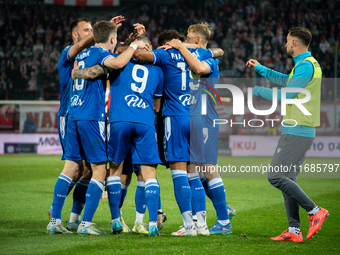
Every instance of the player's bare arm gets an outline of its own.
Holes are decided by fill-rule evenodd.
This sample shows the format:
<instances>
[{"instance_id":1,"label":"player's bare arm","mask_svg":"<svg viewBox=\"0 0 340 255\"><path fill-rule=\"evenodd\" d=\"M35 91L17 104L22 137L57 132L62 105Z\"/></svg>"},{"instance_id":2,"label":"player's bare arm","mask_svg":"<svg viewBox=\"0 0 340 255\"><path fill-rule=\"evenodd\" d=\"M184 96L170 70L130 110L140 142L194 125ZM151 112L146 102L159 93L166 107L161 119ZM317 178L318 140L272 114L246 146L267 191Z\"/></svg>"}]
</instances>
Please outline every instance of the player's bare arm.
<instances>
[{"instance_id":1,"label":"player's bare arm","mask_svg":"<svg viewBox=\"0 0 340 255\"><path fill-rule=\"evenodd\" d=\"M151 52L143 50L137 50L135 51L133 56L138 59L141 60L153 63L154 61L154 56Z\"/></svg>"},{"instance_id":2,"label":"player's bare arm","mask_svg":"<svg viewBox=\"0 0 340 255\"><path fill-rule=\"evenodd\" d=\"M154 97L154 102L153 106L154 110L155 113L159 113L161 108L161 102L162 98L160 97Z\"/></svg>"},{"instance_id":3,"label":"player's bare arm","mask_svg":"<svg viewBox=\"0 0 340 255\"><path fill-rule=\"evenodd\" d=\"M188 64L196 74L201 75L208 74L210 71L210 69L208 65L204 62L199 60L183 45L181 41L177 39L174 39L169 42L166 44L171 46L174 48L178 49Z\"/></svg>"},{"instance_id":4,"label":"player's bare arm","mask_svg":"<svg viewBox=\"0 0 340 255\"><path fill-rule=\"evenodd\" d=\"M186 42L182 42L183 45L187 48L191 48L195 49L199 47L197 44Z\"/></svg>"},{"instance_id":5,"label":"player's bare arm","mask_svg":"<svg viewBox=\"0 0 340 255\"><path fill-rule=\"evenodd\" d=\"M104 61L104 65L107 67L109 67L115 69L120 69L126 65L129 61L137 49L141 49L145 48L145 43L141 41L135 40L134 42L130 44L130 45L125 51L115 58L116 57L109 57Z\"/></svg>"},{"instance_id":6,"label":"player's bare arm","mask_svg":"<svg viewBox=\"0 0 340 255\"><path fill-rule=\"evenodd\" d=\"M213 53L215 58L222 57L224 55L224 51L220 48L209 48Z\"/></svg>"},{"instance_id":7,"label":"player's bare arm","mask_svg":"<svg viewBox=\"0 0 340 255\"><path fill-rule=\"evenodd\" d=\"M94 38L92 32L92 28L84 28L87 29L91 29L91 34L87 36L72 46L69 51L69 57L70 59L74 59L77 55L78 54L82 51L90 47L94 42Z\"/></svg>"}]
</instances>

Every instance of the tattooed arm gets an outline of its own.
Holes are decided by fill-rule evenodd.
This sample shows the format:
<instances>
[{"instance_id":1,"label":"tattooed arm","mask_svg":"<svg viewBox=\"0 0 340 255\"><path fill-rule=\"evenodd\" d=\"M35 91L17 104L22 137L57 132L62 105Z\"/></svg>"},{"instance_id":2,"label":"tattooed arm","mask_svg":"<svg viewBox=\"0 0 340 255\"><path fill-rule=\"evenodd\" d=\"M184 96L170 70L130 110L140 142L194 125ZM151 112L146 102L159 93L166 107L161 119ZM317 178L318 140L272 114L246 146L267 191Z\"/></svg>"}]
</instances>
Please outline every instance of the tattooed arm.
<instances>
[{"instance_id":1,"label":"tattooed arm","mask_svg":"<svg viewBox=\"0 0 340 255\"><path fill-rule=\"evenodd\" d=\"M96 65L90 68L86 68L80 69L79 68L76 62L75 63L74 68L72 71L72 79L74 80L78 78L87 80L92 79L94 79L109 72L109 70L99 65Z\"/></svg>"}]
</instances>

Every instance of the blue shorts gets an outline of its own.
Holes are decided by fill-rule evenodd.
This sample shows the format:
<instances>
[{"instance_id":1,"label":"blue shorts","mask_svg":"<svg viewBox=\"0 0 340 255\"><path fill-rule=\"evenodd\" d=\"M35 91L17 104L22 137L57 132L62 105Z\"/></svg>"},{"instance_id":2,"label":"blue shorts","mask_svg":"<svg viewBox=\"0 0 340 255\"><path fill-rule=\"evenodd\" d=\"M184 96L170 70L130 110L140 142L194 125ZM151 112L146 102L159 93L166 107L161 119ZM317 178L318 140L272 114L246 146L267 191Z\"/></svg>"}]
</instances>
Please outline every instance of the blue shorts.
<instances>
[{"instance_id":1,"label":"blue shorts","mask_svg":"<svg viewBox=\"0 0 340 255\"><path fill-rule=\"evenodd\" d=\"M154 164L158 164L161 162L158 153L157 143L155 130L149 126L144 124L139 123L123 122L113 122L108 125L108 134L110 134L108 138L108 154L109 160L114 162L119 165L126 157L130 148L131 148L132 160L132 164L141 164L145 165Z\"/></svg>"},{"instance_id":2,"label":"blue shorts","mask_svg":"<svg viewBox=\"0 0 340 255\"><path fill-rule=\"evenodd\" d=\"M204 151L203 134L202 132L203 128L203 124L201 116L178 115L176 116L168 116L165 118L164 145L165 157L167 161L172 162L204 162Z\"/></svg>"},{"instance_id":3,"label":"blue shorts","mask_svg":"<svg viewBox=\"0 0 340 255\"><path fill-rule=\"evenodd\" d=\"M66 148L65 158L69 160L76 161L86 159L88 163L96 163L103 162L107 161L106 146L106 135L105 122L103 121L77 120L79 121L68 121L67 130L67 134L68 144Z\"/></svg>"},{"instance_id":4,"label":"blue shorts","mask_svg":"<svg viewBox=\"0 0 340 255\"><path fill-rule=\"evenodd\" d=\"M204 146L204 156L205 162L203 163L210 164L217 164L218 153L219 133L219 128L218 126L216 127L205 127L203 128Z\"/></svg>"},{"instance_id":5,"label":"blue shorts","mask_svg":"<svg viewBox=\"0 0 340 255\"><path fill-rule=\"evenodd\" d=\"M130 149L124 161L123 165L122 174L126 174L124 175L130 174L136 171L141 171L140 165L135 164L135 166L132 162L132 158L131 149Z\"/></svg>"},{"instance_id":6,"label":"blue shorts","mask_svg":"<svg viewBox=\"0 0 340 255\"><path fill-rule=\"evenodd\" d=\"M66 144L67 138L67 118L64 116L58 116L58 131L60 143L62 148L63 154L61 158L61 160L65 160L65 154L66 148L67 142Z\"/></svg>"}]
</instances>

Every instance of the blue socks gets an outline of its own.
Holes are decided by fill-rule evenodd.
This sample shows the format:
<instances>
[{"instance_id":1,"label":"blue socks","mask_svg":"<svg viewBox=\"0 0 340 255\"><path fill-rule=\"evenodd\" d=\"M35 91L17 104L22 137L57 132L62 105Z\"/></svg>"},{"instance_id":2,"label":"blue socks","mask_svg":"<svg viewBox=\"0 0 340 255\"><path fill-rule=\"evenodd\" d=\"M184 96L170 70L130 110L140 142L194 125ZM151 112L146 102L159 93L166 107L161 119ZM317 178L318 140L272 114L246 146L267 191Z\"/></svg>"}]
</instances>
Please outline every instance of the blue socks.
<instances>
[{"instance_id":1,"label":"blue socks","mask_svg":"<svg viewBox=\"0 0 340 255\"><path fill-rule=\"evenodd\" d=\"M205 191L199 178L199 174L197 173L189 173L187 174L189 183L191 188L193 205L194 205L195 209L196 212L205 211L206 211L206 200Z\"/></svg>"},{"instance_id":2,"label":"blue socks","mask_svg":"<svg viewBox=\"0 0 340 255\"><path fill-rule=\"evenodd\" d=\"M222 221L229 220L229 216L228 215L226 201L225 190L223 182L221 178L214 178L208 182L208 184L211 194L212 198L211 199L216 211L218 221ZM223 224L221 225L226 225L224 224Z\"/></svg>"},{"instance_id":3,"label":"blue socks","mask_svg":"<svg viewBox=\"0 0 340 255\"><path fill-rule=\"evenodd\" d=\"M202 227L206 225L206 197L204 189L200 180L199 175L198 173L189 173L187 174L189 183L191 188L192 196L192 203L196 213L197 217L197 225L198 227Z\"/></svg>"},{"instance_id":4,"label":"blue socks","mask_svg":"<svg viewBox=\"0 0 340 255\"><path fill-rule=\"evenodd\" d=\"M119 206L121 198L121 186L120 177L118 176L114 176L112 177L108 177L106 186L107 188L109 205L111 213L111 219L115 219L119 218Z\"/></svg>"},{"instance_id":5,"label":"blue socks","mask_svg":"<svg viewBox=\"0 0 340 255\"><path fill-rule=\"evenodd\" d=\"M127 192L128 186L130 185L125 185L121 183L121 196L120 201L119 208L122 208Z\"/></svg>"},{"instance_id":6,"label":"blue socks","mask_svg":"<svg viewBox=\"0 0 340 255\"><path fill-rule=\"evenodd\" d=\"M158 206L160 191L159 185L156 179L150 179L146 181L145 182L145 191L144 189L145 199L148 207L149 213L149 221L157 221L158 211Z\"/></svg>"},{"instance_id":7,"label":"blue socks","mask_svg":"<svg viewBox=\"0 0 340 255\"><path fill-rule=\"evenodd\" d=\"M67 196L69 194L72 189L76 184L74 181L71 181L71 182L68 189Z\"/></svg>"},{"instance_id":8,"label":"blue socks","mask_svg":"<svg viewBox=\"0 0 340 255\"><path fill-rule=\"evenodd\" d=\"M61 213L68 191L70 184L73 180L65 175L61 174L60 175L55 185L54 192L54 196L52 204L52 218L57 219L61 219Z\"/></svg>"},{"instance_id":9,"label":"blue socks","mask_svg":"<svg viewBox=\"0 0 340 255\"><path fill-rule=\"evenodd\" d=\"M91 180L88 180L80 179L77 183L73 192L73 202L72 211L70 212L80 215L83 208L85 204L86 198L86 194L90 181Z\"/></svg>"},{"instance_id":10,"label":"blue socks","mask_svg":"<svg viewBox=\"0 0 340 255\"><path fill-rule=\"evenodd\" d=\"M200 173L200 179L204 188L206 194L211 201L211 194L210 190L208 186L208 181L205 177L204 173Z\"/></svg>"},{"instance_id":11,"label":"blue socks","mask_svg":"<svg viewBox=\"0 0 340 255\"><path fill-rule=\"evenodd\" d=\"M104 188L104 184L96 179L92 178L88 187L86 195L86 205L83 216L82 221L83 222L92 222L92 219L95 212L98 206Z\"/></svg>"},{"instance_id":12,"label":"blue socks","mask_svg":"<svg viewBox=\"0 0 340 255\"><path fill-rule=\"evenodd\" d=\"M192 198L191 189L188 180L187 176L187 172L183 170L171 170L172 177L173 181L175 197L180 210L181 214L188 211L191 213L192 210L191 205L191 196Z\"/></svg>"},{"instance_id":13,"label":"blue socks","mask_svg":"<svg viewBox=\"0 0 340 255\"><path fill-rule=\"evenodd\" d=\"M141 181L137 181L137 186L135 196L136 213L137 212L143 214L145 213L146 209L146 200L144 194L145 187L145 183Z\"/></svg>"}]
</instances>

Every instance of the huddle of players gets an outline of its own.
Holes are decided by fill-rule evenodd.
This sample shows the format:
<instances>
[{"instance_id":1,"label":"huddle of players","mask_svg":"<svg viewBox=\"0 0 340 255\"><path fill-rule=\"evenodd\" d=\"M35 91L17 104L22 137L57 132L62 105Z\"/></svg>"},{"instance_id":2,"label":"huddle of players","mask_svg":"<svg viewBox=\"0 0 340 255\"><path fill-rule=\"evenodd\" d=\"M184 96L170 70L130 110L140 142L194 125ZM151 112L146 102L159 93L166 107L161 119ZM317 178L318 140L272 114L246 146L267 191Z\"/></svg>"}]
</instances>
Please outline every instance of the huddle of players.
<instances>
[{"instance_id":1,"label":"huddle of players","mask_svg":"<svg viewBox=\"0 0 340 255\"><path fill-rule=\"evenodd\" d=\"M149 235L159 235L157 224L158 205L160 190L156 175L155 166L160 163L154 120L154 97L161 97L164 89L163 116L165 120L164 139L166 160L170 165L174 186L175 196L185 225L171 235L181 236L203 234L228 234L232 232L228 214L223 183L218 174L202 175L203 185L194 166L202 162L216 165L217 149L214 155L204 154L203 126L213 134L216 130L212 129L208 119L203 120L199 110L199 105L192 104L200 100L199 77L191 71L218 79L218 63L212 51L201 48L186 49L181 42L179 34L173 30L163 31L159 37L160 46L166 44L174 49L147 51L143 50L149 41L146 37L139 37L121 53L113 55L113 51L116 45L117 29L123 19L113 20L109 22L103 21L96 23L93 28L94 45L76 55L78 70L74 70L72 74L76 79L73 83L70 77L70 68L64 78L69 78L66 83L71 91L70 106L63 119L60 130L67 125L67 131L61 131L61 135L67 136L67 144L64 155L66 159L64 170L56 182L51 221L47 227L47 233L73 233L62 226L61 211L66 196L73 180L84 159L92 166L92 177L86 192L86 204L82 220L76 232L84 234L97 235L106 234L95 228L91 222L103 190L106 171L106 162L108 157L110 164L110 168L107 186L112 222L111 233L119 233L122 229L119 214L119 202L121 198L121 187L120 176L122 172L124 160L130 152L132 163L140 165L142 178L145 182L144 195L149 211ZM190 33L197 36L191 42L205 47L210 34L209 28L203 24L197 24L188 28L188 42ZM209 230L206 223L206 193L211 199L217 212L218 222ZM106 130L105 97L106 73L110 71L109 77L111 94L110 111ZM197 225L193 222L192 211L197 213ZM65 52L68 60L72 58L66 47ZM140 59L153 64L141 64ZM133 55L140 61L130 60ZM209 155L213 157L205 162ZM211 111L216 112L213 105ZM216 147L218 143L210 145Z\"/></svg>"}]
</instances>

